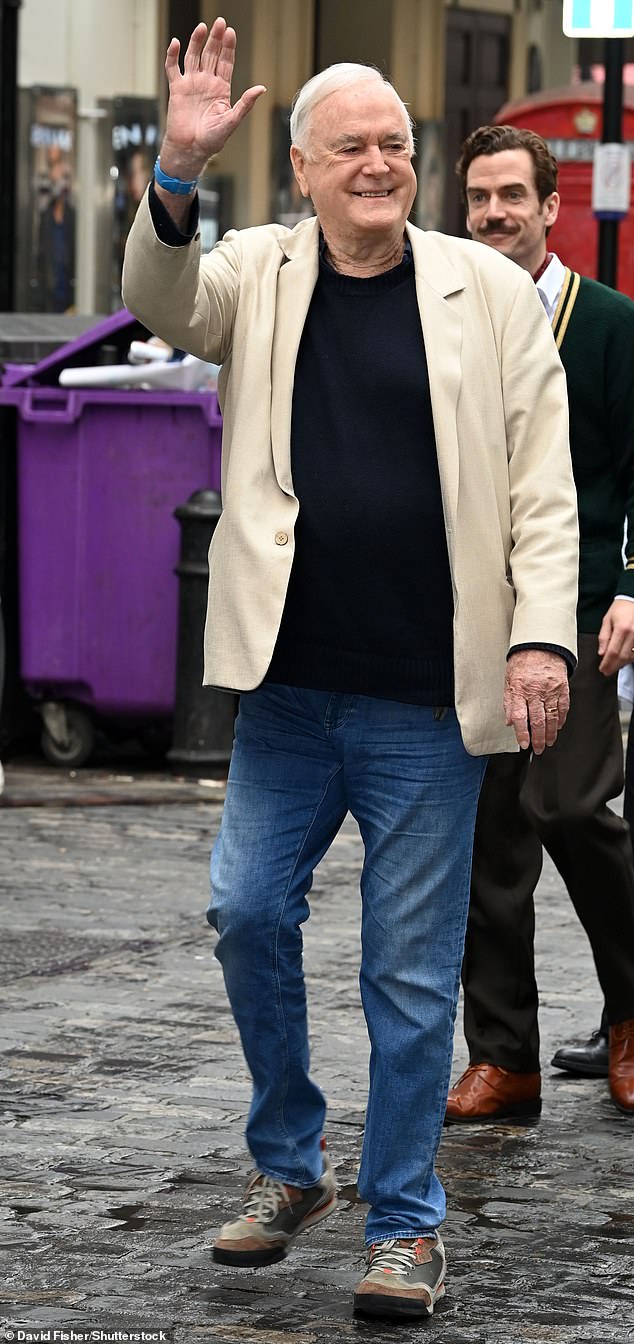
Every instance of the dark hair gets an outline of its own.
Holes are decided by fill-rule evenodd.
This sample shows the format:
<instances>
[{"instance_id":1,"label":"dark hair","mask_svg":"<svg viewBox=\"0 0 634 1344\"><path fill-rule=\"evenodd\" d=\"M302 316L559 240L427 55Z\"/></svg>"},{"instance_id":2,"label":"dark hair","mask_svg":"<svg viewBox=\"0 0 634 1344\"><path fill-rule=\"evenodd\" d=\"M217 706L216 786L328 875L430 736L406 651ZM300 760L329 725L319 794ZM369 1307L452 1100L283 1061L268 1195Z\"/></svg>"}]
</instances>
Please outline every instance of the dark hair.
<instances>
[{"instance_id":1,"label":"dark hair","mask_svg":"<svg viewBox=\"0 0 634 1344\"><path fill-rule=\"evenodd\" d=\"M468 208L466 186L468 169L474 159L482 155L491 156L503 151L523 149L530 154L533 164L534 182L540 203L557 190L558 166L556 159L541 136L531 130L505 125L487 125L474 130L464 141L456 167L456 172L460 180L463 199Z\"/></svg>"}]
</instances>

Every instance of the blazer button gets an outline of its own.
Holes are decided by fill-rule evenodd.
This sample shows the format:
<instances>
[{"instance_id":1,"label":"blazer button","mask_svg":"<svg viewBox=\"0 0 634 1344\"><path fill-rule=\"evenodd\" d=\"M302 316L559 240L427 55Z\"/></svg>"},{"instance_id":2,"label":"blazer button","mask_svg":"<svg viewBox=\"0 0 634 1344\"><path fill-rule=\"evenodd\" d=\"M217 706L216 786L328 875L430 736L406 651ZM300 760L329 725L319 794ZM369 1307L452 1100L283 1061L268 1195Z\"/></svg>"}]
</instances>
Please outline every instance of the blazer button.
<instances>
[{"instance_id":1,"label":"blazer button","mask_svg":"<svg viewBox=\"0 0 634 1344\"><path fill-rule=\"evenodd\" d=\"M285 531L280 531L275 534L275 541L276 545L281 546L286 545L288 541L288 535Z\"/></svg>"}]
</instances>

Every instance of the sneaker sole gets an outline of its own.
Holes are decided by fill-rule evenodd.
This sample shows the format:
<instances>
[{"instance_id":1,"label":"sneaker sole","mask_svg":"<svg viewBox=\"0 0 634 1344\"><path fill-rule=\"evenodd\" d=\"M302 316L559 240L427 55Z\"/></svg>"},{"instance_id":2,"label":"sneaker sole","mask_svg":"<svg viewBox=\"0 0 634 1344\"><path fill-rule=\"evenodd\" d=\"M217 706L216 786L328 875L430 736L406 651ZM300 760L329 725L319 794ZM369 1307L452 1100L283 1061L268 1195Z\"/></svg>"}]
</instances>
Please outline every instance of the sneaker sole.
<instances>
[{"instance_id":1,"label":"sneaker sole","mask_svg":"<svg viewBox=\"0 0 634 1344\"><path fill-rule=\"evenodd\" d=\"M353 1299L354 1314L380 1316L386 1318L394 1317L398 1318L409 1317L429 1317L433 1315L435 1303L445 1295L445 1287L443 1283L436 1291L434 1303L428 1304L405 1297L394 1297L379 1293L355 1295Z\"/></svg>"},{"instance_id":2,"label":"sneaker sole","mask_svg":"<svg viewBox=\"0 0 634 1344\"><path fill-rule=\"evenodd\" d=\"M297 1237L330 1215L337 1206L337 1196L334 1194L327 1204L320 1206L307 1216L293 1234L282 1244L276 1244L258 1251L254 1250L242 1251L213 1246L212 1258L215 1263L236 1267L255 1268L277 1263L285 1258L290 1248Z\"/></svg>"},{"instance_id":3,"label":"sneaker sole","mask_svg":"<svg viewBox=\"0 0 634 1344\"><path fill-rule=\"evenodd\" d=\"M245 1252L231 1251L214 1247L212 1253L212 1258L215 1263L236 1267L255 1268L273 1264L285 1259L287 1252L288 1246L277 1246L267 1250L257 1251L250 1250Z\"/></svg>"}]
</instances>

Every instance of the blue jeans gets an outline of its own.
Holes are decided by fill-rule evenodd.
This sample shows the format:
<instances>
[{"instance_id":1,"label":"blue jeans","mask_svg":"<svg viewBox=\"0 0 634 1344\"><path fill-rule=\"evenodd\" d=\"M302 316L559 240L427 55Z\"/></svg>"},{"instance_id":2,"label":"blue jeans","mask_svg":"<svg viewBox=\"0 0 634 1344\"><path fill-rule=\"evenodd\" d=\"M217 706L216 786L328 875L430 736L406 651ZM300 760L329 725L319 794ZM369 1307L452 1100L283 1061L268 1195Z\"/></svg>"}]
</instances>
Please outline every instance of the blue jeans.
<instances>
[{"instance_id":1,"label":"blue jeans","mask_svg":"<svg viewBox=\"0 0 634 1344\"><path fill-rule=\"evenodd\" d=\"M212 902L207 917L220 935L216 950L255 1089L245 1134L257 1169L298 1188L316 1185L322 1173L321 1137L327 1108L323 1095L310 1076L301 926L310 913L307 898L314 871L350 811L357 820L363 841L361 994L371 1045L369 1094L358 1190L370 1207L366 1228L367 1242L432 1234L445 1216L445 1196L434 1169L448 1091L454 1027L468 903L473 836L478 796L487 759L466 754L453 709L437 720L431 708L366 697L265 684L241 697L221 830L211 857Z\"/></svg>"}]
</instances>

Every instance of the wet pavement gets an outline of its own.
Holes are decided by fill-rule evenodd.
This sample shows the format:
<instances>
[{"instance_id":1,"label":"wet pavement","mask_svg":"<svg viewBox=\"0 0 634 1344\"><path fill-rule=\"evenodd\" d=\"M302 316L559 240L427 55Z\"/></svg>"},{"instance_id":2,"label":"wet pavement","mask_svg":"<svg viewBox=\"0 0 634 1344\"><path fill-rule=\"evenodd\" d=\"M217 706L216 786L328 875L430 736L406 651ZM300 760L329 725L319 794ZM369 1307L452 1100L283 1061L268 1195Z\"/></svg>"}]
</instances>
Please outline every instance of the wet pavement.
<instances>
[{"instance_id":1,"label":"wet pavement","mask_svg":"<svg viewBox=\"0 0 634 1344\"><path fill-rule=\"evenodd\" d=\"M4 915L0 957L3 1138L0 1174L0 1341L47 1329L50 1339L121 1338L124 1331L164 1331L171 1340L291 1344L436 1339L444 1344L597 1343L634 1341L634 1122L611 1107L605 1082L567 1078L547 1066L556 1045L597 1025L600 1001L589 950L555 872L547 865L538 893L538 975L542 998L544 1101L542 1120L533 1126L452 1127L443 1136L438 1165L448 1193L448 1292L432 1320L416 1326L354 1320L350 1293L361 1272L364 1208L356 1199L355 1180L363 1127L368 1052L357 984L360 840L349 821L317 872L305 945L315 1074L329 1096L328 1142L340 1189L339 1211L299 1241L287 1260L268 1269L239 1272L213 1265L209 1252L217 1226L237 1203L250 1165L241 1139L250 1088L205 919L208 842L219 826L222 780L189 781L133 769L67 772L9 764L0 814L0 888ZM462 1036L458 1029L454 1075L467 1063Z\"/></svg>"}]
</instances>

